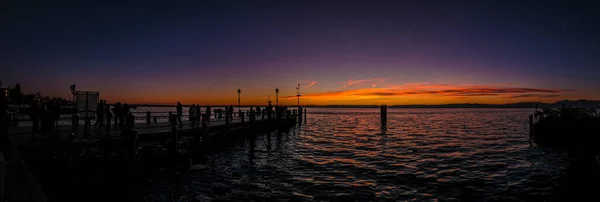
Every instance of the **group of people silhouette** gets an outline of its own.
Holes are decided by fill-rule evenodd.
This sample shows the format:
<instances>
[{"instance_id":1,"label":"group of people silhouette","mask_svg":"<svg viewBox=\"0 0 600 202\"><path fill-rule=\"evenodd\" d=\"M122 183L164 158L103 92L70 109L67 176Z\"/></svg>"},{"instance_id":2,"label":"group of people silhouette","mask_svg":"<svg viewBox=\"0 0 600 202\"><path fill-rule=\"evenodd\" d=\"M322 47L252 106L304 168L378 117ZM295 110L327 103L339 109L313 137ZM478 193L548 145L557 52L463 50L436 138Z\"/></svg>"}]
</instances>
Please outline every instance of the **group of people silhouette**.
<instances>
[{"instance_id":1,"label":"group of people silhouette","mask_svg":"<svg viewBox=\"0 0 600 202\"><path fill-rule=\"evenodd\" d=\"M43 136L49 133L54 130L57 124L58 119L60 118L61 110L60 104L55 101L51 100L43 100L35 99L31 104L31 108L29 109L28 114L32 122L32 136L34 136L38 133Z\"/></svg>"},{"instance_id":2,"label":"group of people silhouette","mask_svg":"<svg viewBox=\"0 0 600 202\"><path fill-rule=\"evenodd\" d=\"M131 128L134 123L134 119L132 118L132 114L131 109L136 109L136 106L127 104L123 104L120 102L115 103L112 108L108 105L106 100L101 100L97 105L96 110L96 114L97 118L94 124L95 127L105 127L110 128L111 123L114 119L114 125L119 127L121 129L127 128Z\"/></svg>"}]
</instances>

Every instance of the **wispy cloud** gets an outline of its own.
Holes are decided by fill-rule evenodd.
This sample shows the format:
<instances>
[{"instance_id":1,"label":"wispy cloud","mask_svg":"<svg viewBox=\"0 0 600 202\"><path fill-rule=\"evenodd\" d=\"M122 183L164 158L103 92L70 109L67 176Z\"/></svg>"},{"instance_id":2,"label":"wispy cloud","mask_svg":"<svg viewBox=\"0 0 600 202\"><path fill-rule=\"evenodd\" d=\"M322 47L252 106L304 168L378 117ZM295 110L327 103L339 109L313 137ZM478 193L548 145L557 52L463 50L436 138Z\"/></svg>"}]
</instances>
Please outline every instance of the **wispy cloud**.
<instances>
[{"instance_id":1,"label":"wispy cloud","mask_svg":"<svg viewBox=\"0 0 600 202\"><path fill-rule=\"evenodd\" d=\"M368 79L354 80L350 79L342 83L343 84L345 84L339 89L343 89L350 86L364 84L371 84L372 87L377 87L375 86L379 83L383 83L382 82L387 79L384 78L376 78L372 79Z\"/></svg>"},{"instance_id":2,"label":"wispy cloud","mask_svg":"<svg viewBox=\"0 0 600 202\"><path fill-rule=\"evenodd\" d=\"M382 88L366 88L324 92L307 94L303 95L303 98L328 97L355 97L366 96L370 97L375 96L379 97L400 96L429 95L452 97L464 97L483 96L509 98L539 97L544 98L556 97L560 96L559 93L570 91L573 90L534 88L512 87L493 86L471 85L467 86L461 85L432 85L424 83L412 83L403 85L390 86ZM294 96L290 96L292 99Z\"/></svg>"},{"instance_id":3,"label":"wispy cloud","mask_svg":"<svg viewBox=\"0 0 600 202\"><path fill-rule=\"evenodd\" d=\"M304 86L304 88L308 88L316 84L317 83L319 82L317 81L313 81L308 84L309 85Z\"/></svg>"}]
</instances>

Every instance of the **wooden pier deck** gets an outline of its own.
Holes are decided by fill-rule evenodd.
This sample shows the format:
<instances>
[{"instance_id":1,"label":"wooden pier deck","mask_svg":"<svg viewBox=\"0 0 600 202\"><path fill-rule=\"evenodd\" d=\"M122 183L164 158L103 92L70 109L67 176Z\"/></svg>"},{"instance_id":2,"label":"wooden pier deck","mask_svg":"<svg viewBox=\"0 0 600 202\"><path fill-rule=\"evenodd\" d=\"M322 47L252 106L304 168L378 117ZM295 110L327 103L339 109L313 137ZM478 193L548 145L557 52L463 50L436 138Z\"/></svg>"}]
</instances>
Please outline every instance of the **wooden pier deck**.
<instances>
[{"instance_id":1,"label":"wooden pier deck","mask_svg":"<svg viewBox=\"0 0 600 202\"><path fill-rule=\"evenodd\" d=\"M241 129L260 127L267 125L271 128L277 127L277 125L301 122L303 115L296 110L289 110L275 117L275 113L271 113L271 118L266 112L260 113L252 112L253 117L248 116L243 112L240 113L236 112L228 119L226 114L219 115L211 114L209 118L207 114L203 114L204 128L202 123L198 123L194 125L189 120L185 120L186 115L181 116L184 118L181 125L172 123L163 115L171 112L152 112L155 114L164 114L161 116L154 116L149 112L144 116L134 117L134 125L127 128L129 130L135 130L139 139L139 144L143 145L148 144L148 139L153 142L149 144L160 144L153 140L168 138L175 132L179 136L202 136L206 135L210 136L216 133L234 131ZM13 127L8 129L9 141L17 147L44 146L58 146L66 143L81 144L94 144L106 139L117 140L124 140L132 138L126 134L122 134L124 130L117 125L113 124L106 126L97 127L92 125L84 127L85 121L81 120L70 121L71 125L56 125L53 130L43 135L39 132L33 135L33 127L29 126ZM174 118L177 115L170 115ZM76 126L71 124L79 123ZM141 123L140 120L146 120ZM302 111L302 107L298 110ZM164 122L157 122L159 120Z\"/></svg>"}]
</instances>

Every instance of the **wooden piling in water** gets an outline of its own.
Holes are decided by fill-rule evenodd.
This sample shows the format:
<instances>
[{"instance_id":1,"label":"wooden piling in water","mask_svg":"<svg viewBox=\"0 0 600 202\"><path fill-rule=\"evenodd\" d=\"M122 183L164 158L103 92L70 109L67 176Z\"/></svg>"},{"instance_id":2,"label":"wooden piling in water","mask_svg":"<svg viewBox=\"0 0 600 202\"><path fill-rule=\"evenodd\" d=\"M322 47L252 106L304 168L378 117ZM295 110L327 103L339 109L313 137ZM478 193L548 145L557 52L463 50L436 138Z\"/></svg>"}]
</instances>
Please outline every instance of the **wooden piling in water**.
<instances>
[{"instance_id":1,"label":"wooden piling in water","mask_svg":"<svg viewBox=\"0 0 600 202\"><path fill-rule=\"evenodd\" d=\"M529 141L531 142L533 138L534 132L533 128L534 126L534 119L533 115L529 115L529 125L530 135L530 139Z\"/></svg>"},{"instance_id":2,"label":"wooden piling in water","mask_svg":"<svg viewBox=\"0 0 600 202\"><path fill-rule=\"evenodd\" d=\"M298 123L301 124L302 122L302 116L303 118L302 114L303 116L302 112L303 114L303 109L302 107L298 107L298 115L297 113Z\"/></svg>"},{"instance_id":3,"label":"wooden piling in water","mask_svg":"<svg viewBox=\"0 0 600 202\"><path fill-rule=\"evenodd\" d=\"M159 117L155 116L154 116L153 120L154 118L154 123L157 123L157 118Z\"/></svg>"},{"instance_id":4,"label":"wooden piling in water","mask_svg":"<svg viewBox=\"0 0 600 202\"><path fill-rule=\"evenodd\" d=\"M304 123L306 123L307 113L307 109L304 109Z\"/></svg>"},{"instance_id":5,"label":"wooden piling in water","mask_svg":"<svg viewBox=\"0 0 600 202\"><path fill-rule=\"evenodd\" d=\"M241 112L240 110L239 115L242 123L245 123L245 119L244 112Z\"/></svg>"},{"instance_id":6,"label":"wooden piling in water","mask_svg":"<svg viewBox=\"0 0 600 202\"><path fill-rule=\"evenodd\" d=\"M381 105L380 108L380 120L381 126L385 126L387 123L387 105Z\"/></svg>"}]
</instances>

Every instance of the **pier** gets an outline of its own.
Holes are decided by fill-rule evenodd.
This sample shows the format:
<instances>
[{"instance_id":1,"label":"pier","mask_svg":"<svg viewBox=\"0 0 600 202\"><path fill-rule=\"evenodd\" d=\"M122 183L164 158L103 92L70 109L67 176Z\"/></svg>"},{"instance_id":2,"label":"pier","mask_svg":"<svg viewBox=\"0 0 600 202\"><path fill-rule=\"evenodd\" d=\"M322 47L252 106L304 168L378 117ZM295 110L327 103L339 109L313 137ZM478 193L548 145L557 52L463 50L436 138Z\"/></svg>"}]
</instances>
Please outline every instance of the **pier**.
<instances>
[{"instance_id":1,"label":"pier","mask_svg":"<svg viewBox=\"0 0 600 202\"><path fill-rule=\"evenodd\" d=\"M273 110L263 110L257 113L254 106L247 111L235 110L219 110L201 114L198 121L182 120L181 125L175 112L133 112L127 119L124 125L107 124L97 127L93 125L95 119L86 120L76 115L59 119L53 129L43 135L38 133L33 136L33 126L8 127L8 140L31 171L30 177L34 177L41 188L38 192L45 193L50 198L69 199L60 197L69 196L67 189L58 187L64 186L76 189L78 183L92 181L99 176L109 179L118 180L132 176L140 170L156 166L181 170L181 165L200 162L203 150L222 147L224 143L231 144L242 138L252 138L255 134L268 133L275 131L285 132L306 122L306 110L302 107L277 107ZM138 179L125 179L131 184ZM189 119L189 114L184 114L183 119ZM80 192L80 196L87 192ZM56 182L61 186L55 186Z\"/></svg>"}]
</instances>

